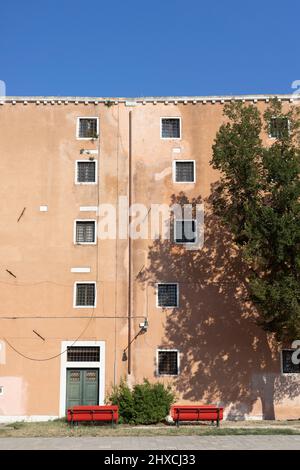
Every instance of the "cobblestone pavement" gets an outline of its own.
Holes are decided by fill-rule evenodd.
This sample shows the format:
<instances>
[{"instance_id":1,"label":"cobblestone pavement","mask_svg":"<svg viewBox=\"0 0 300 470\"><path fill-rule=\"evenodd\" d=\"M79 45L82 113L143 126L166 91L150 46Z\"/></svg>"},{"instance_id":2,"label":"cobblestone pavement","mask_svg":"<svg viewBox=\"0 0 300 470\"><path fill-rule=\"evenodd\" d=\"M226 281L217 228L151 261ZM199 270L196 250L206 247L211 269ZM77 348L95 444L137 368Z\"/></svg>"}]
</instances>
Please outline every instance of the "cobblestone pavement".
<instances>
[{"instance_id":1,"label":"cobblestone pavement","mask_svg":"<svg viewBox=\"0 0 300 470\"><path fill-rule=\"evenodd\" d=\"M256 435L254 436L181 436L133 437L77 437L43 438L0 438L0 450L29 449L31 450L46 449L52 450L57 449L61 450L65 449L76 450L104 449L109 450L176 450L226 450L230 449L235 450L264 450L268 449L289 450L300 450L300 435L290 436L268 435L270 436Z\"/></svg>"}]
</instances>

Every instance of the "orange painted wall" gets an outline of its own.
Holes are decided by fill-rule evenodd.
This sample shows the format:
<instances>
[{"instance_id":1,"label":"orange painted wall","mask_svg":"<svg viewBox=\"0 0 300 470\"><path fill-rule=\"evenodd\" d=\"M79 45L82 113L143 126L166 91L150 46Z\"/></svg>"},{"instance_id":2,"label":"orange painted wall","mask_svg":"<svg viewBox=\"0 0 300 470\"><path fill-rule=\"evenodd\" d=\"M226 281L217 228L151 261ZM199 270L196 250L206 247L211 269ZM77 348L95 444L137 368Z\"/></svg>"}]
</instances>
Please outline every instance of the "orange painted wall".
<instances>
[{"instance_id":1,"label":"orange painted wall","mask_svg":"<svg viewBox=\"0 0 300 470\"><path fill-rule=\"evenodd\" d=\"M127 362L121 359L127 344L128 240L98 240L97 246L76 246L73 242L73 224L75 219L95 219L95 212L80 212L80 207L111 203L118 209L118 196L128 196L129 112L132 112L132 160L133 202L145 204L170 204L172 197L200 198L205 204L205 244L201 250L189 251L174 246L167 241L139 240L132 241L132 316L132 338L139 330L139 324L146 316L149 321L149 329L132 343L132 372L129 382L141 381L145 377L174 384L179 401L196 401L223 404L229 417L300 417L299 377L281 375L279 351L254 323L255 311L244 300L243 267L230 241L211 212L210 199L218 174L210 167L211 149L216 132L223 120L223 103L149 103L130 107L121 102L109 107L102 103L36 104L6 103L0 107L0 172L1 218L0 243L1 339L5 338L25 356L41 359L60 354L61 342L77 339L106 341L106 363L105 386L107 391L127 373ZM31 361L22 357L5 344L5 360L0 361L0 386L4 385L4 394L0 398L0 416L30 415L58 416L59 412L60 386L60 356L48 361ZM81 149L98 150L99 185L75 185L75 160L89 158L80 153ZM161 347L172 348L180 350L180 375L175 378L156 378L156 350ZM74 281L97 281L97 307L93 309L73 309L73 289ZM176 310L156 308L155 283L160 282L178 282L180 287L180 305ZM175 158L196 160L196 184L177 184L172 181L172 162ZM97 142L76 140L76 121L78 116L98 116L100 120L100 138ZM182 140L161 140L160 135L160 117L182 117ZM70 268L89 265L91 273L71 273ZM48 212L39 212L40 205L48 205ZM257 104L262 110L267 104L260 100ZM11 316L32 318L22 319L3 319ZM25 212L19 222L16 221L25 206ZM46 341L34 335L33 330L37 331ZM6 269L14 273L16 278L9 275Z\"/></svg>"}]
</instances>

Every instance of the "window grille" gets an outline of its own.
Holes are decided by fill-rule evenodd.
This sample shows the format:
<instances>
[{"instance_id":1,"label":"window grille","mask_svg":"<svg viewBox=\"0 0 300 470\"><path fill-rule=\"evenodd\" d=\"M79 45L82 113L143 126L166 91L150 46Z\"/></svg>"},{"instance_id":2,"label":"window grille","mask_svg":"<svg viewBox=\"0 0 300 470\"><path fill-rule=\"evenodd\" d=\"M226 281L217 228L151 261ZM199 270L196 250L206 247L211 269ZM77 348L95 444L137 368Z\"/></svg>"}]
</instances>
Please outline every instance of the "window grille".
<instances>
[{"instance_id":1,"label":"window grille","mask_svg":"<svg viewBox=\"0 0 300 470\"><path fill-rule=\"evenodd\" d=\"M180 138L180 119L178 118L163 118L161 124L161 133L162 133L161 137L164 138Z\"/></svg>"},{"instance_id":2,"label":"window grille","mask_svg":"<svg viewBox=\"0 0 300 470\"><path fill-rule=\"evenodd\" d=\"M74 370L70 371L69 379L73 384L73 382L77 383L81 381L80 380L81 375L80 370Z\"/></svg>"},{"instance_id":3,"label":"window grille","mask_svg":"<svg viewBox=\"0 0 300 470\"><path fill-rule=\"evenodd\" d=\"M178 305L178 288L177 284L158 284L158 306L163 307L177 307Z\"/></svg>"},{"instance_id":4,"label":"window grille","mask_svg":"<svg viewBox=\"0 0 300 470\"><path fill-rule=\"evenodd\" d=\"M95 284L91 283L79 283L77 284L76 285L76 306L94 306L95 304Z\"/></svg>"},{"instance_id":5,"label":"window grille","mask_svg":"<svg viewBox=\"0 0 300 470\"><path fill-rule=\"evenodd\" d=\"M282 371L284 374L291 373L300 373L300 364L294 364L292 361L292 354L296 351L294 350L289 349L285 349L281 351L282 355ZM298 357L300 356L299 354Z\"/></svg>"},{"instance_id":6,"label":"window grille","mask_svg":"<svg viewBox=\"0 0 300 470\"><path fill-rule=\"evenodd\" d=\"M178 243L195 243L196 239L196 221L194 220L182 220L178 221L175 221L175 242Z\"/></svg>"},{"instance_id":7,"label":"window grille","mask_svg":"<svg viewBox=\"0 0 300 470\"><path fill-rule=\"evenodd\" d=\"M100 347L92 347L74 346L70 346L72 347L67 347L67 361L70 362L99 362L100 360Z\"/></svg>"},{"instance_id":8,"label":"window grille","mask_svg":"<svg viewBox=\"0 0 300 470\"><path fill-rule=\"evenodd\" d=\"M270 135L271 137L279 139L288 135L289 129L289 122L287 118L283 117L277 117L275 118L271 118L270 125Z\"/></svg>"},{"instance_id":9,"label":"window grille","mask_svg":"<svg viewBox=\"0 0 300 470\"><path fill-rule=\"evenodd\" d=\"M94 243L95 241L95 222L93 221L77 221L76 224L76 243Z\"/></svg>"},{"instance_id":10,"label":"window grille","mask_svg":"<svg viewBox=\"0 0 300 470\"><path fill-rule=\"evenodd\" d=\"M97 130L98 125L97 120L96 118L79 118L79 133L78 137L81 138L96 138L98 133L98 128Z\"/></svg>"},{"instance_id":11,"label":"window grille","mask_svg":"<svg viewBox=\"0 0 300 470\"><path fill-rule=\"evenodd\" d=\"M194 182L194 162L192 161L176 161L175 164L175 170L176 168L175 175L175 181L178 182Z\"/></svg>"},{"instance_id":12,"label":"window grille","mask_svg":"<svg viewBox=\"0 0 300 470\"><path fill-rule=\"evenodd\" d=\"M163 350L165 351L158 351L158 374L161 375L178 375L178 351L169 351Z\"/></svg>"},{"instance_id":13,"label":"window grille","mask_svg":"<svg viewBox=\"0 0 300 470\"><path fill-rule=\"evenodd\" d=\"M93 382L93 383L97 382L98 376L98 371L96 370L88 370L86 373L86 381L89 382Z\"/></svg>"},{"instance_id":14,"label":"window grille","mask_svg":"<svg viewBox=\"0 0 300 470\"><path fill-rule=\"evenodd\" d=\"M87 161L83 162L77 162L77 182L82 183L80 182L91 183L95 183L96 181L96 162L94 161Z\"/></svg>"}]
</instances>

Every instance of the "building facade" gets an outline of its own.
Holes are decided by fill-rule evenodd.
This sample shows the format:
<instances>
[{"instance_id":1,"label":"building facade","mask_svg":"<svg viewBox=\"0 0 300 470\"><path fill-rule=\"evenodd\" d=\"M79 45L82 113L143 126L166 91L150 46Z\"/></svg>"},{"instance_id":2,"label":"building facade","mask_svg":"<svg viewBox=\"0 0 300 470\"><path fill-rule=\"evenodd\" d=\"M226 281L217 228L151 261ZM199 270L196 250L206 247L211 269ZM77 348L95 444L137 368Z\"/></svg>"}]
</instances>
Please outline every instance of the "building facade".
<instances>
[{"instance_id":1,"label":"building facade","mask_svg":"<svg viewBox=\"0 0 300 470\"><path fill-rule=\"evenodd\" d=\"M0 273L1 304L0 309L0 421L43 420L64 416L67 407L76 404L102 404L112 387L124 377L131 385L145 378L170 384L175 388L178 402L198 402L223 405L227 419L300 418L300 371L291 365L289 345L282 351L255 323L256 311L245 300L244 267L229 238L211 212L211 199L219 174L211 168L212 145L218 129L224 120L223 104L235 98L256 104L263 112L271 97L259 96L236 97L115 99L56 97L6 98L0 105L0 190L1 194ZM204 204L204 244L195 245L196 239L185 239L181 229L194 232L194 217L178 219L170 238L153 237L151 232L152 214L158 205L175 204ZM281 95L285 108L294 105L291 95ZM136 237L128 236L128 223L135 221ZM271 143L272 137L264 134L263 139Z\"/></svg>"}]
</instances>

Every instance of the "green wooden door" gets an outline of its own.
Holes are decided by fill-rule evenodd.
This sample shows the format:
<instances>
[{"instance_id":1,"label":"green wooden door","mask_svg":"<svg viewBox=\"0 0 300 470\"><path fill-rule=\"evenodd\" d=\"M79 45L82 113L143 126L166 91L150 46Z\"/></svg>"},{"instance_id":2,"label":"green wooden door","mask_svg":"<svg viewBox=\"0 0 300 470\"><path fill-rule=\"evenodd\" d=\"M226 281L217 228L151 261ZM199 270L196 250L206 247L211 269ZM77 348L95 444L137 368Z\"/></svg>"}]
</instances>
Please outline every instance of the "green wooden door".
<instances>
[{"instance_id":1,"label":"green wooden door","mask_svg":"<svg viewBox=\"0 0 300 470\"><path fill-rule=\"evenodd\" d=\"M98 405L99 377L99 369L67 369L67 376L66 399L66 408L79 405Z\"/></svg>"}]
</instances>

